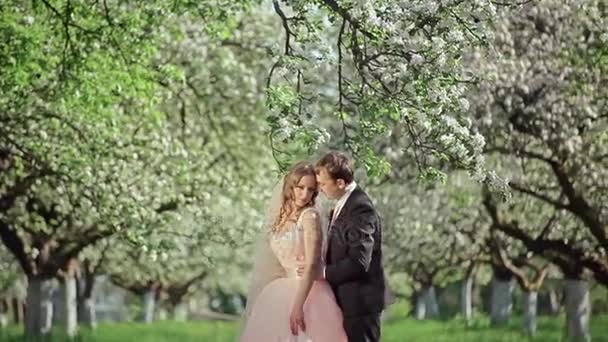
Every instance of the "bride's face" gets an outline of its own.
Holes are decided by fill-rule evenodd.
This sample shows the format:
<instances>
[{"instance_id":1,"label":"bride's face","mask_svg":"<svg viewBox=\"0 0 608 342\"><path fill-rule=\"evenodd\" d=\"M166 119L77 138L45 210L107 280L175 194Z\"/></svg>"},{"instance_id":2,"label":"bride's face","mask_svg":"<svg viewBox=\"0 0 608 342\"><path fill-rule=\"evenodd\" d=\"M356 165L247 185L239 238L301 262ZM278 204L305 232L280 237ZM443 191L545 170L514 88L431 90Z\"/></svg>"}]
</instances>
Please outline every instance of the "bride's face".
<instances>
[{"instance_id":1,"label":"bride's face","mask_svg":"<svg viewBox=\"0 0 608 342\"><path fill-rule=\"evenodd\" d=\"M306 175L301 178L296 186L293 188L295 203L297 207L303 207L309 204L311 201L317 188L317 183L315 177L310 175Z\"/></svg>"}]
</instances>

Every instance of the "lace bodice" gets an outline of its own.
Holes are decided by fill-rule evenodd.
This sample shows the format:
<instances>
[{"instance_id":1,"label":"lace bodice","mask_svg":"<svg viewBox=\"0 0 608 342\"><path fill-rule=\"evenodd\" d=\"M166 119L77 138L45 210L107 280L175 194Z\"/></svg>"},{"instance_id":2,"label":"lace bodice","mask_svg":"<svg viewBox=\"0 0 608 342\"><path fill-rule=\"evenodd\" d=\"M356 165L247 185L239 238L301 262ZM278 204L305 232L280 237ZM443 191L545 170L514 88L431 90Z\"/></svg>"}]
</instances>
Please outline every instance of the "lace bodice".
<instances>
[{"instance_id":1,"label":"lace bodice","mask_svg":"<svg viewBox=\"0 0 608 342\"><path fill-rule=\"evenodd\" d=\"M283 267L287 272L288 277L297 277L296 271L298 266L305 261L305 230L302 222L302 218L305 213L313 209L310 208L303 211L296 222L289 223L288 227L280 232L270 234L270 245L277 258ZM321 254L321 263L324 263L324 249L322 245Z\"/></svg>"}]
</instances>

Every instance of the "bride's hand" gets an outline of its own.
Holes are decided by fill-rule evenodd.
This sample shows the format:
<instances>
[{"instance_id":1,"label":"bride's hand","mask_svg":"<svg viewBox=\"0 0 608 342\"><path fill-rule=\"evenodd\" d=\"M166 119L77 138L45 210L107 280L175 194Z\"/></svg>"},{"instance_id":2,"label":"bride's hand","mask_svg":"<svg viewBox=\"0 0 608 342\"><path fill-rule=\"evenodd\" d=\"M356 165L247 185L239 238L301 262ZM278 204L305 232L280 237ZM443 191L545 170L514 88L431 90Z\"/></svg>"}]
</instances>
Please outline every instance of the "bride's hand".
<instances>
[{"instance_id":1,"label":"bride's hand","mask_svg":"<svg viewBox=\"0 0 608 342\"><path fill-rule=\"evenodd\" d=\"M305 270L306 269L304 264L302 264L298 266L297 271L297 276L299 277L303 277Z\"/></svg>"},{"instance_id":2,"label":"bride's hand","mask_svg":"<svg viewBox=\"0 0 608 342\"><path fill-rule=\"evenodd\" d=\"M323 269L320 269L316 270L314 275L313 278L315 280L324 280L324 278ZM296 272L298 277L303 277L306 269L306 265L302 264L297 268Z\"/></svg>"},{"instance_id":3,"label":"bride's hand","mask_svg":"<svg viewBox=\"0 0 608 342\"><path fill-rule=\"evenodd\" d=\"M292 310L290 317L290 327L292 334L297 336L300 330L304 332L306 328L305 325L303 308L301 307L294 307Z\"/></svg>"}]
</instances>

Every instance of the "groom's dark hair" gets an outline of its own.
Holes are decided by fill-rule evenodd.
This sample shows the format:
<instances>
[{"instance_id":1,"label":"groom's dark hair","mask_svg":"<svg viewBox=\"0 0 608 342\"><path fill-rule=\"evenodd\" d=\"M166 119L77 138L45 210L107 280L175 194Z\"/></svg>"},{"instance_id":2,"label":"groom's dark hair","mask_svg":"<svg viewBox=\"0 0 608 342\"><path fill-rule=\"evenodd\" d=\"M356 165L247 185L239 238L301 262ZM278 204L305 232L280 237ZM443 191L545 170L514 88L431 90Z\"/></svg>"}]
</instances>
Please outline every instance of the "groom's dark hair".
<instances>
[{"instance_id":1,"label":"groom's dark hair","mask_svg":"<svg viewBox=\"0 0 608 342\"><path fill-rule=\"evenodd\" d=\"M343 179L346 183L350 183L354 180L354 175L352 163L349 157L345 154L341 152L335 151L331 151L324 155L316 164L316 172L319 173L321 168L325 169L330 177L335 180L339 179Z\"/></svg>"}]
</instances>

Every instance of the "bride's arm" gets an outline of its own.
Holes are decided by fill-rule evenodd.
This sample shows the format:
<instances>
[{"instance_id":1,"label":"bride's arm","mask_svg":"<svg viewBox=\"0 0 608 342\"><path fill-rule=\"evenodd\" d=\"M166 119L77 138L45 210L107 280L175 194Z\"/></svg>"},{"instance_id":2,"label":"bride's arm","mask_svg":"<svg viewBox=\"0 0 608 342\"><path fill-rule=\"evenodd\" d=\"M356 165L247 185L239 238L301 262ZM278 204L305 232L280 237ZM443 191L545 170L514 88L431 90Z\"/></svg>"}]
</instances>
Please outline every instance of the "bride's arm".
<instances>
[{"instance_id":1,"label":"bride's arm","mask_svg":"<svg viewBox=\"0 0 608 342\"><path fill-rule=\"evenodd\" d=\"M301 312L304 304L312 286L313 282L317 279L321 261L322 236L320 224L320 218L318 212L315 210L309 210L303 214L302 223L304 230L304 249L305 251L304 270L301 281L300 279L293 310Z\"/></svg>"}]
</instances>

